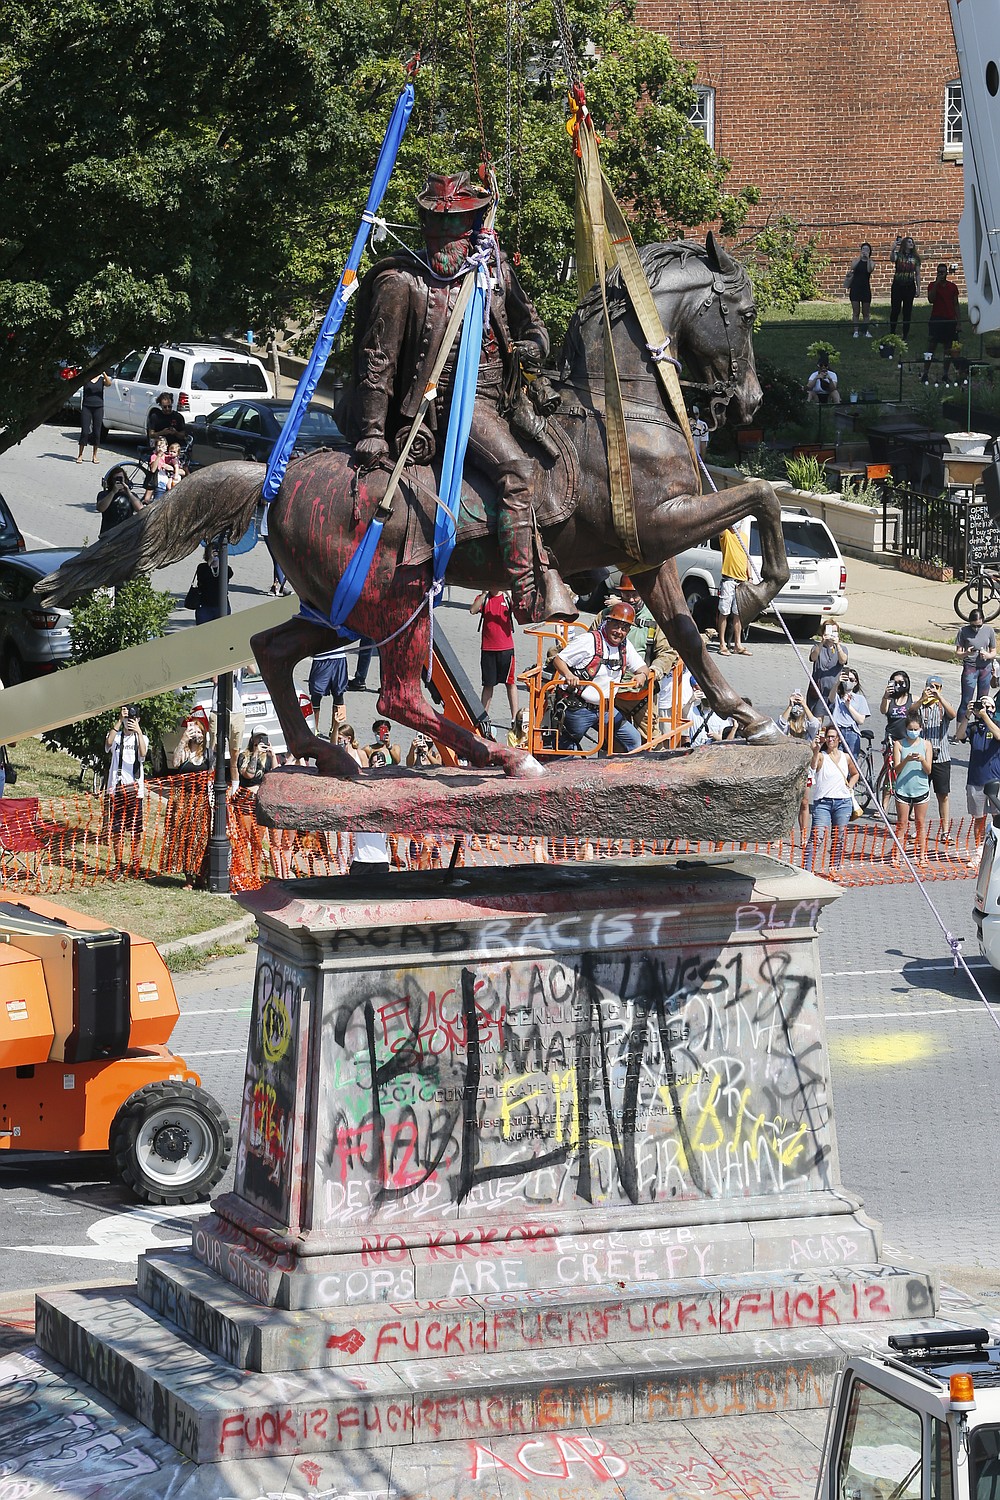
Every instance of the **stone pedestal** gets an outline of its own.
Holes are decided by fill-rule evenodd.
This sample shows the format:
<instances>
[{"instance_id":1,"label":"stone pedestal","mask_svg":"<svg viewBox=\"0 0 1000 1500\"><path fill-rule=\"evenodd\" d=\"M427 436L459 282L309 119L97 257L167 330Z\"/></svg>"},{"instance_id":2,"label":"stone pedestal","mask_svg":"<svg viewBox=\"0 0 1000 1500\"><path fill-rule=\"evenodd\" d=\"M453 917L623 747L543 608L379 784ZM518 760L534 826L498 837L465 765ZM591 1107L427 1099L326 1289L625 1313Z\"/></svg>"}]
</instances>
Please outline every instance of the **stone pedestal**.
<instances>
[{"instance_id":1,"label":"stone pedestal","mask_svg":"<svg viewBox=\"0 0 1000 1500\"><path fill-rule=\"evenodd\" d=\"M819 974L817 920L837 887L760 855L582 865L279 883L241 899L260 923L259 954L234 1187L194 1229L192 1253L147 1255L126 1317L102 1299L55 1293L38 1299L41 1344L201 1462L265 1451L293 1453L690 1415L688 1391L727 1410L819 1404L857 1324L933 1314L935 1292L926 1278L880 1266L878 1231L839 1183Z\"/></svg>"}]
</instances>

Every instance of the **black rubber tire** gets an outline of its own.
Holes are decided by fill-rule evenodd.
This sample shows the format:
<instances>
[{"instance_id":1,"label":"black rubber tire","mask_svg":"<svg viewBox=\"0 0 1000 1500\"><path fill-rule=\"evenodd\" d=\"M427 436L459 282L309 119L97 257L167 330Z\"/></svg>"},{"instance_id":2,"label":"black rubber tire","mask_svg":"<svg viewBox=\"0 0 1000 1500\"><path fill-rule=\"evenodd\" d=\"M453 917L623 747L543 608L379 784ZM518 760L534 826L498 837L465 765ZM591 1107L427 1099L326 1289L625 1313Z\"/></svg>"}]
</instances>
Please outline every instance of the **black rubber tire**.
<instances>
[{"instance_id":1,"label":"black rubber tire","mask_svg":"<svg viewBox=\"0 0 1000 1500\"><path fill-rule=\"evenodd\" d=\"M864 780L858 779L854 789L854 797L863 812L867 813L874 799ZM876 785L874 778L874 767L861 756L856 762L873 787Z\"/></svg>"},{"instance_id":2,"label":"black rubber tire","mask_svg":"<svg viewBox=\"0 0 1000 1500\"><path fill-rule=\"evenodd\" d=\"M808 615L794 616L786 615L785 619L792 637L796 641L806 641L819 633L821 622L821 615Z\"/></svg>"},{"instance_id":3,"label":"black rubber tire","mask_svg":"<svg viewBox=\"0 0 1000 1500\"><path fill-rule=\"evenodd\" d=\"M232 1134L229 1121L213 1097L200 1087L185 1081L155 1081L134 1092L120 1107L112 1123L109 1142L114 1173L141 1201L162 1205L194 1203L208 1198L227 1168L232 1152Z\"/></svg>"},{"instance_id":4,"label":"black rubber tire","mask_svg":"<svg viewBox=\"0 0 1000 1500\"><path fill-rule=\"evenodd\" d=\"M699 630L703 633L711 628L716 623L716 611L706 586L700 581L683 584L687 607Z\"/></svg>"},{"instance_id":5,"label":"black rubber tire","mask_svg":"<svg viewBox=\"0 0 1000 1500\"><path fill-rule=\"evenodd\" d=\"M972 610L979 607L980 580L969 581L956 593L953 606L955 614L964 621L968 622ZM1000 617L1000 593L992 579L987 576L982 579L982 608L985 623L990 623Z\"/></svg>"},{"instance_id":6,"label":"black rubber tire","mask_svg":"<svg viewBox=\"0 0 1000 1500\"><path fill-rule=\"evenodd\" d=\"M9 688L23 683L26 679L23 661L15 647L9 646L4 653L0 673L5 687Z\"/></svg>"},{"instance_id":7,"label":"black rubber tire","mask_svg":"<svg viewBox=\"0 0 1000 1500\"><path fill-rule=\"evenodd\" d=\"M890 774L888 769L884 764L875 786L876 796L890 822L894 822L896 817L896 809L895 796L890 783Z\"/></svg>"}]
</instances>

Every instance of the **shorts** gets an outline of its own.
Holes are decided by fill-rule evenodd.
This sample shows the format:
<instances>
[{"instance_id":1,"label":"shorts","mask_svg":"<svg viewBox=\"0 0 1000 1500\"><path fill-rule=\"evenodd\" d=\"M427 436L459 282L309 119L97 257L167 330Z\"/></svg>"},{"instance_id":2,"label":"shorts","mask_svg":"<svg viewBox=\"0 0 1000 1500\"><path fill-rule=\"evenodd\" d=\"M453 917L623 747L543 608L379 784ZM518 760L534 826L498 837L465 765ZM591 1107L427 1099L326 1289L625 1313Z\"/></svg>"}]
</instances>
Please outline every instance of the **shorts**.
<instances>
[{"instance_id":1,"label":"shorts","mask_svg":"<svg viewBox=\"0 0 1000 1500\"><path fill-rule=\"evenodd\" d=\"M738 580L726 577L722 577L720 584L718 603L718 612L722 615L729 615L736 614L738 610L736 595L737 584Z\"/></svg>"},{"instance_id":2,"label":"shorts","mask_svg":"<svg viewBox=\"0 0 1000 1500\"><path fill-rule=\"evenodd\" d=\"M317 709L324 696L330 695L338 705L343 702L343 696L347 689L348 681L347 661L344 655L317 658L313 661L309 675L308 689L313 708Z\"/></svg>"},{"instance_id":3,"label":"shorts","mask_svg":"<svg viewBox=\"0 0 1000 1500\"><path fill-rule=\"evenodd\" d=\"M950 794L951 784L951 760L945 761L935 760L932 764L930 776L931 787L937 796L942 797Z\"/></svg>"},{"instance_id":4,"label":"shorts","mask_svg":"<svg viewBox=\"0 0 1000 1500\"><path fill-rule=\"evenodd\" d=\"M929 800L930 792L928 791L916 797L907 797L895 792L896 801L914 807L920 806Z\"/></svg>"},{"instance_id":5,"label":"shorts","mask_svg":"<svg viewBox=\"0 0 1000 1500\"><path fill-rule=\"evenodd\" d=\"M966 792L967 802L967 811L975 818L985 817L987 812L987 806L985 794L983 787L967 784Z\"/></svg>"},{"instance_id":6,"label":"shorts","mask_svg":"<svg viewBox=\"0 0 1000 1500\"><path fill-rule=\"evenodd\" d=\"M241 710L234 710L229 714L228 747L231 754L237 754L241 747L245 724L245 712ZM209 718L209 727L213 742L216 738L217 726L217 715L213 712Z\"/></svg>"},{"instance_id":7,"label":"shorts","mask_svg":"<svg viewBox=\"0 0 1000 1500\"><path fill-rule=\"evenodd\" d=\"M946 319L930 318L928 328L928 342L932 347L939 342L943 342L947 351L955 340L957 332L957 321L953 319Z\"/></svg>"},{"instance_id":8,"label":"shorts","mask_svg":"<svg viewBox=\"0 0 1000 1500\"><path fill-rule=\"evenodd\" d=\"M506 651L482 651L481 658L482 685L484 689L511 685L514 681L514 650Z\"/></svg>"}]
</instances>

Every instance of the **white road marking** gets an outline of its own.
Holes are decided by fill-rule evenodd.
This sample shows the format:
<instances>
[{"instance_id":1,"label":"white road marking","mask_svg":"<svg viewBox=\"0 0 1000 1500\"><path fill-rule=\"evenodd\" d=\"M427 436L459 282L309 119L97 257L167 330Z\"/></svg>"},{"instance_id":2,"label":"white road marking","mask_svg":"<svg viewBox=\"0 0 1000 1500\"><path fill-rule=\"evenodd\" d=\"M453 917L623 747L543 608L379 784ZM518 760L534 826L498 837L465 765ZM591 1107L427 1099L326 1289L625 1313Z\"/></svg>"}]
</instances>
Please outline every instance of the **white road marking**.
<instances>
[{"instance_id":1,"label":"white road marking","mask_svg":"<svg viewBox=\"0 0 1000 1500\"><path fill-rule=\"evenodd\" d=\"M34 541L41 543L41 545L47 548L55 548L61 545L22 529L23 536Z\"/></svg>"},{"instance_id":2,"label":"white road marking","mask_svg":"<svg viewBox=\"0 0 1000 1500\"><path fill-rule=\"evenodd\" d=\"M192 1051L186 1048L183 1049L183 1055L185 1059L227 1055L235 1055L244 1056L247 1048L222 1049L218 1049L197 1051Z\"/></svg>"},{"instance_id":3,"label":"white road marking","mask_svg":"<svg viewBox=\"0 0 1000 1500\"><path fill-rule=\"evenodd\" d=\"M902 966L890 968L850 971L821 972L823 980L849 977L863 977L889 975L904 977ZM950 960L939 962L919 962L906 965L907 973L952 970L956 967ZM989 970L991 966L985 960L977 959L966 959L969 969L980 969Z\"/></svg>"},{"instance_id":4,"label":"white road marking","mask_svg":"<svg viewBox=\"0 0 1000 1500\"><path fill-rule=\"evenodd\" d=\"M252 1009L248 1004L237 1008L193 1009L182 1012L181 1019L192 1018L197 1016L218 1015L249 1015Z\"/></svg>"},{"instance_id":5,"label":"white road marking","mask_svg":"<svg viewBox=\"0 0 1000 1500\"><path fill-rule=\"evenodd\" d=\"M978 1012L988 1014L986 1006L981 1005L961 1007L952 1007L903 1011L892 1011L864 1013L827 1014L826 1022L836 1022L870 1020L889 1022L908 1017L919 1018L943 1015L952 1016L964 1013Z\"/></svg>"}]
</instances>

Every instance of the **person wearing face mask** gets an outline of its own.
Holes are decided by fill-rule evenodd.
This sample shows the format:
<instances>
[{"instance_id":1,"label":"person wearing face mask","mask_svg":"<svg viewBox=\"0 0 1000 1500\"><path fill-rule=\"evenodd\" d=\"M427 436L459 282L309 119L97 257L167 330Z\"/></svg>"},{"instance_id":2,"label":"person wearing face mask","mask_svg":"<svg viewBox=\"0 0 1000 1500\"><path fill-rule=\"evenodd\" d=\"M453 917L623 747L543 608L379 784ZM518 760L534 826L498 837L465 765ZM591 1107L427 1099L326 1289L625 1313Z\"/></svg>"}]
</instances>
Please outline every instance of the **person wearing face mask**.
<instances>
[{"instance_id":1,"label":"person wearing face mask","mask_svg":"<svg viewBox=\"0 0 1000 1500\"><path fill-rule=\"evenodd\" d=\"M861 752L860 730L870 715L869 705L860 685L857 673L852 669L846 667L837 686L832 707L832 720L840 731L842 740L851 755L856 758Z\"/></svg>"},{"instance_id":2,"label":"person wearing face mask","mask_svg":"<svg viewBox=\"0 0 1000 1500\"><path fill-rule=\"evenodd\" d=\"M385 719L377 719L372 726L375 740L364 749L368 764L371 768L383 768L393 764L398 765L401 759L401 751L399 746L391 742L391 723Z\"/></svg>"},{"instance_id":3,"label":"person wearing face mask","mask_svg":"<svg viewBox=\"0 0 1000 1500\"><path fill-rule=\"evenodd\" d=\"M950 729L956 718L956 709L943 697L943 681L940 673L932 673L927 677L924 690L918 705L921 717L923 736L931 746L932 754L931 785L937 799L941 842L946 841L950 825L950 806L951 760L949 744Z\"/></svg>"},{"instance_id":4,"label":"person wearing face mask","mask_svg":"<svg viewBox=\"0 0 1000 1500\"><path fill-rule=\"evenodd\" d=\"M848 664L848 652L840 641L839 628L833 621L826 621L823 626L820 638L810 651L809 660L812 665L812 682L809 705L814 712L821 713L825 718L829 711L842 673Z\"/></svg>"},{"instance_id":5,"label":"person wearing face mask","mask_svg":"<svg viewBox=\"0 0 1000 1500\"><path fill-rule=\"evenodd\" d=\"M982 609L974 609L970 614L968 623L960 628L955 637L955 652L962 665L961 694L956 727L956 738L963 740L969 705L975 698L982 698L990 693L996 650L996 636L992 627L985 624Z\"/></svg>"},{"instance_id":6,"label":"person wearing face mask","mask_svg":"<svg viewBox=\"0 0 1000 1500\"><path fill-rule=\"evenodd\" d=\"M995 698L990 694L977 700L969 712L967 736L969 746L969 760L967 778L967 806L974 819L977 845L969 861L971 867L978 865L988 815L992 815L995 823L1000 821L1000 724L997 719Z\"/></svg>"},{"instance_id":7,"label":"person wearing face mask","mask_svg":"<svg viewBox=\"0 0 1000 1500\"><path fill-rule=\"evenodd\" d=\"M932 748L922 734L922 722L919 710L914 708L906 716L902 738L895 741L893 747L893 761L895 776L896 822L896 837L898 844L891 856L890 863L898 865L911 814L915 825L915 857L918 864L926 863L927 827L932 761Z\"/></svg>"},{"instance_id":8,"label":"person wearing face mask","mask_svg":"<svg viewBox=\"0 0 1000 1500\"><path fill-rule=\"evenodd\" d=\"M899 670L892 673L888 681L880 703L880 712L886 717L886 738L892 742L901 739L905 731L906 718L913 706L910 679L905 671Z\"/></svg>"}]
</instances>

